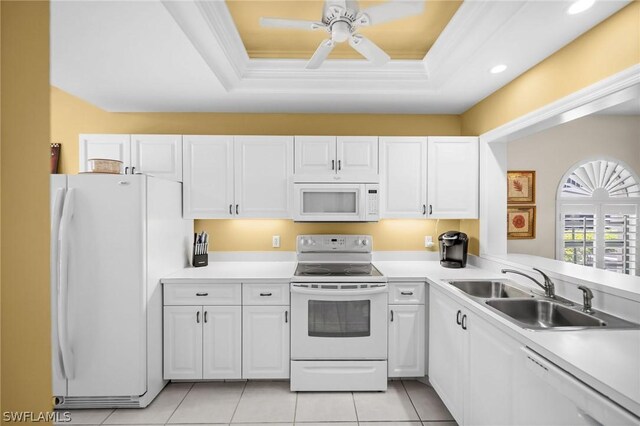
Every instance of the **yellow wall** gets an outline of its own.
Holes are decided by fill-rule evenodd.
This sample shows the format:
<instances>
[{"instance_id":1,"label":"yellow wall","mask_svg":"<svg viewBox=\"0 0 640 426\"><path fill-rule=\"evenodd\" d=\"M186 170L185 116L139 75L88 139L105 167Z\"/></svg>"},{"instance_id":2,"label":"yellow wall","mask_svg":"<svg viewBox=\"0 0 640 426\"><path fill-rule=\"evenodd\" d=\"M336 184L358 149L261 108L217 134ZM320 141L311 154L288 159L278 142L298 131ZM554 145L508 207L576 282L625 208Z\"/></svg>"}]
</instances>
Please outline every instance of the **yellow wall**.
<instances>
[{"instance_id":1,"label":"yellow wall","mask_svg":"<svg viewBox=\"0 0 640 426\"><path fill-rule=\"evenodd\" d=\"M1 271L1 399L1 411L48 411L51 407L49 276L49 95L49 3L45 1L1 1L1 35L1 103L0 110L2 126L0 135L1 233L0 241Z\"/></svg>"},{"instance_id":2,"label":"yellow wall","mask_svg":"<svg viewBox=\"0 0 640 426\"><path fill-rule=\"evenodd\" d=\"M475 105L462 115L462 134L467 135L478 135L488 131L621 71L640 62L640 2L634 1L623 9L581 36L504 87Z\"/></svg>"},{"instance_id":3,"label":"yellow wall","mask_svg":"<svg viewBox=\"0 0 640 426\"><path fill-rule=\"evenodd\" d=\"M378 115L356 114L229 114L207 113L108 113L63 91L53 87L51 91L51 123L52 141L62 143L60 168L62 173L78 173L78 134L83 133L151 133L199 134L282 134L289 135L322 134L357 135L460 135L460 117L453 115ZM210 249L214 251L252 251L273 250L271 243L272 235L281 235L281 250L295 250L295 235L309 233L360 233L373 235L375 250L424 250L424 236L429 235L436 237L437 233L459 229L460 221L410 220L385 220L378 223L356 224L311 224L295 223L289 220L200 220L196 222L196 230L207 230L213 239Z\"/></svg>"}]
</instances>

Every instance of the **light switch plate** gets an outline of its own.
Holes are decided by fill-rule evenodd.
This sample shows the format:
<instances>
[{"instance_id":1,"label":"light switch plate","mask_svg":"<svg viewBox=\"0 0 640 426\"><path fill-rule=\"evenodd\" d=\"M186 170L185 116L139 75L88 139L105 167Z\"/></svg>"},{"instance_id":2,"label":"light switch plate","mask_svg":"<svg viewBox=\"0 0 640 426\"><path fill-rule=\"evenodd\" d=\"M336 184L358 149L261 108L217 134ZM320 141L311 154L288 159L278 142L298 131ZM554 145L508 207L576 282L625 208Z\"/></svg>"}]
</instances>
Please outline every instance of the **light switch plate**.
<instances>
[{"instance_id":1,"label":"light switch plate","mask_svg":"<svg viewBox=\"0 0 640 426\"><path fill-rule=\"evenodd\" d=\"M280 237L279 235L276 235L272 236L272 247L275 248L279 248L280 246Z\"/></svg>"}]
</instances>

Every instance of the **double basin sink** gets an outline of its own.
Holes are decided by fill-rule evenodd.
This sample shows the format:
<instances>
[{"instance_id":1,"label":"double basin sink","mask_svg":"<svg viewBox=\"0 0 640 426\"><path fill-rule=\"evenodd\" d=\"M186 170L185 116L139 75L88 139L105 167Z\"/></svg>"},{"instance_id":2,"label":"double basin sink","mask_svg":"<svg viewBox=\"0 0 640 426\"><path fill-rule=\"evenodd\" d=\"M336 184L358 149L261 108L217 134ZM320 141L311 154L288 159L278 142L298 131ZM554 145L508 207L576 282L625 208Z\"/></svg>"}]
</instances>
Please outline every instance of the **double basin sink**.
<instances>
[{"instance_id":1,"label":"double basin sink","mask_svg":"<svg viewBox=\"0 0 640 426\"><path fill-rule=\"evenodd\" d=\"M466 280L464 281L449 281L450 285L460 290L466 295L482 303L495 312L523 328L533 330L568 330L601 328L606 329L640 328L640 325L622 319L599 311L588 313L581 311L581 306L561 298L553 299L531 293L514 286L504 281L480 280Z\"/></svg>"}]
</instances>

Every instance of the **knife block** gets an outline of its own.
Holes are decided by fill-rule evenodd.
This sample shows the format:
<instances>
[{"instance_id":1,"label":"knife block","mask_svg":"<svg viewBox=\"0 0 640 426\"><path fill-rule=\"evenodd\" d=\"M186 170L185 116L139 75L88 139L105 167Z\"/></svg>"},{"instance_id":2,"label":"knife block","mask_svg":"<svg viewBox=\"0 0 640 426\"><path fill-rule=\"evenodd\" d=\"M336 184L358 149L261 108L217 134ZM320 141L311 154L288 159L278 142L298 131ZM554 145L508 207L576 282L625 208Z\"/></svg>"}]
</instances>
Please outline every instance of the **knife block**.
<instances>
[{"instance_id":1,"label":"knife block","mask_svg":"<svg viewBox=\"0 0 640 426\"><path fill-rule=\"evenodd\" d=\"M195 254L194 252L193 257L193 261L192 263L193 267L199 267L208 266L208 255L207 253L203 254Z\"/></svg>"}]
</instances>

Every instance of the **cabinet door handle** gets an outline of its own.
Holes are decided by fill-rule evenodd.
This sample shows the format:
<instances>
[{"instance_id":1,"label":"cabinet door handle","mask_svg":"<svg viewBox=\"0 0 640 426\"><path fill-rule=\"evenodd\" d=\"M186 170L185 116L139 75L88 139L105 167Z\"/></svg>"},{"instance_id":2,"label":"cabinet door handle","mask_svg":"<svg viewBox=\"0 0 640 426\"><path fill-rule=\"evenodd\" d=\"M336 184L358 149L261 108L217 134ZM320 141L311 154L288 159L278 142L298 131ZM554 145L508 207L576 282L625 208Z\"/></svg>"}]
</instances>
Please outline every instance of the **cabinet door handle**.
<instances>
[{"instance_id":1,"label":"cabinet door handle","mask_svg":"<svg viewBox=\"0 0 640 426\"><path fill-rule=\"evenodd\" d=\"M430 203L429 208L429 215L432 215L432 206Z\"/></svg>"},{"instance_id":2,"label":"cabinet door handle","mask_svg":"<svg viewBox=\"0 0 640 426\"><path fill-rule=\"evenodd\" d=\"M410 296L414 294L412 291L403 291L402 290L401 295L407 296Z\"/></svg>"},{"instance_id":3,"label":"cabinet door handle","mask_svg":"<svg viewBox=\"0 0 640 426\"><path fill-rule=\"evenodd\" d=\"M198 292L197 294L196 292L196 296L208 296L208 292Z\"/></svg>"},{"instance_id":4,"label":"cabinet door handle","mask_svg":"<svg viewBox=\"0 0 640 426\"><path fill-rule=\"evenodd\" d=\"M333 170L335 170L335 160L331 160L331 165L332 163L331 168Z\"/></svg>"},{"instance_id":5,"label":"cabinet door handle","mask_svg":"<svg viewBox=\"0 0 640 426\"><path fill-rule=\"evenodd\" d=\"M390 314L391 314L390 321L393 322L394 320L394 311L392 310L391 309Z\"/></svg>"},{"instance_id":6,"label":"cabinet door handle","mask_svg":"<svg viewBox=\"0 0 640 426\"><path fill-rule=\"evenodd\" d=\"M233 213L233 209L232 211L233 206L231 203L229 206L229 214L232 215Z\"/></svg>"},{"instance_id":7,"label":"cabinet door handle","mask_svg":"<svg viewBox=\"0 0 640 426\"><path fill-rule=\"evenodd\" d=\"M423 204L422 209L422 214L425 215L426 215L426 204Z\"/></svg>"},{"instance_id":8,"label":"cabinet door handle","mask_svg":"<svg viewBox=\"0 0 640 426\"><path fill-rule=\"evenodd\" d=\"M285 323L288 323L288 311L285 311Z\"/></svg>"},{"instance_id":9,"label":"cabinet door handle","mask_svg":"<svg viewBox=\"0 0 640 426\"><path fill-rule=\"evenodd\" d=\"M235 212L237 216L239 213L239 204L236 204L235 208Z\"/></svg>"},{"instance_id":10,"label":"cabinet door handle","mask_svg":"<svg viewBox=\"0 0 640 426\"><path fill-rule=\"evenodd\" d=\"M272 296L272 293L270 292L266 292L264 293L260 293L261 298L262 297L265 297Z\"/></svg>"},{"instance_id":11,"label":"cabinet door handle","mask_svg":"<svg viewBox=\"0 0 640 426\"><path fill-rule=\"evenodd\" d=\"M135 173L135 168L133 165L131 168L131 174L135 174L134 171Z\"/></svg>"},{"instance_id":12,"label":"cabinet door handle","mask_svg":"<svg viewBox=\"0 0 640 426\"><path fill-rule=\"evenodd\" d=\"M467 315L466 314L462 316L461 327L462 325L463 330L467 330L466 319L467 319Z\"/></svg>"},{"instance_id":13,"label":"cabinet door handle","mask_svg":"<svg viewBox=\"0 0 640 426\"><path fill-rule=\"evenodd\" d=\"M341 160L338 160L338 170L341 170Z\"/></svg>"},{"instance_id":14,"label":"cabinet door handle","mask_svg":"<svg viewBox=\"0 0 640 426\"><path fill-rule=\"evenodd\" d=\"M461 325L461 314L462 314L460 310L458 310L457 313L456 317L456 321L457 325Z\"/></svg>"},{"instance_id":15,"label":"cabinet door handle","mask_svg":"<svg viewBox=\"0 0 640 426\"><path fill-rule=\"evenodd\" d=\"M124 173L125 175L128 174L128 170L129 168L127 165L124 170Z\"/></svg>"},{"instance_id":16,"label":"cabinet door handle","mask_svg":"<svg viewBox=\"0 0 640 426\"><path fill-rule=\"evenodd\" d=\"M200 323L200 311L198 311L196 315L196 322L199 323Z\"/></svg>"},{"instance_id":17,"label":"cabinet door handle","mask_svg":"<svg viewBox=\"0 0 640 426\"><path fill-rule=\"evenodd\" d=\"M208 319L207 313L208 315L208 311L204 311L204 323L207 323L208 321L208 320L207 317Z\"/></svg>"}]
</instances>

